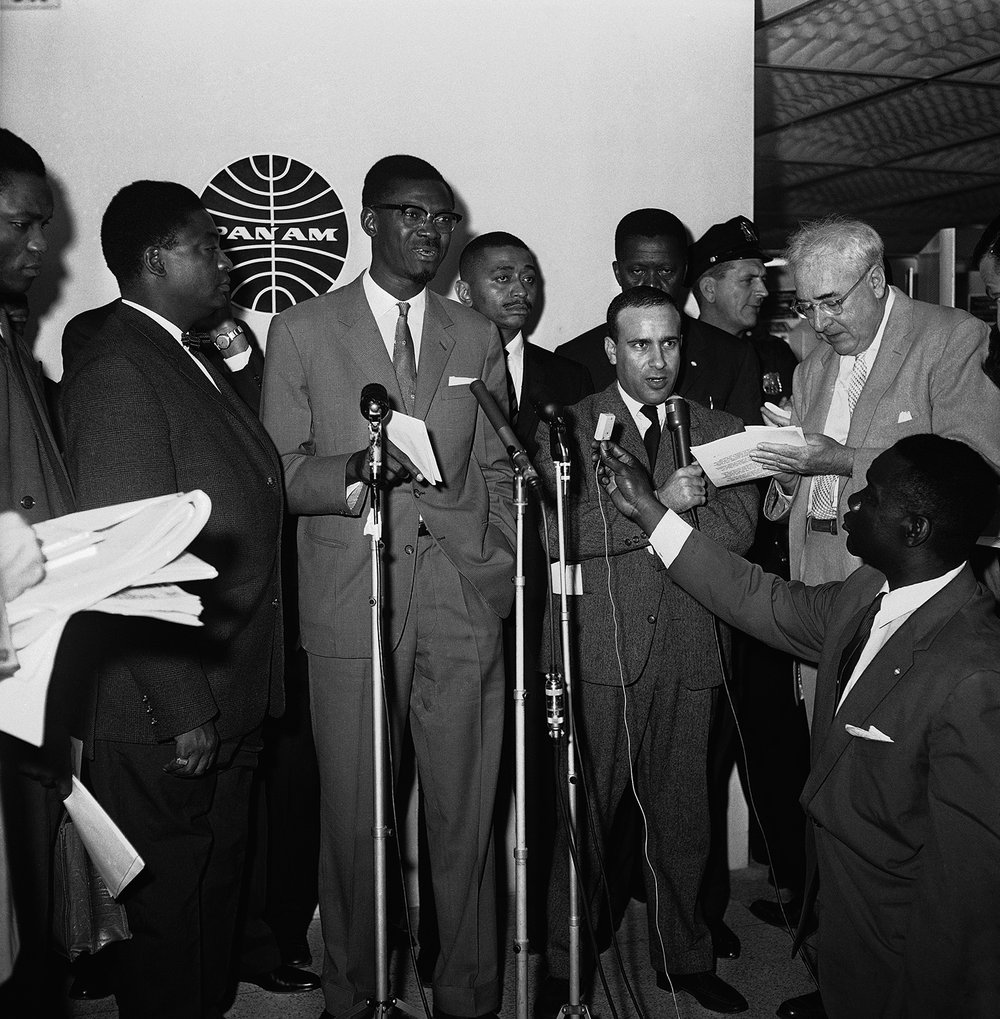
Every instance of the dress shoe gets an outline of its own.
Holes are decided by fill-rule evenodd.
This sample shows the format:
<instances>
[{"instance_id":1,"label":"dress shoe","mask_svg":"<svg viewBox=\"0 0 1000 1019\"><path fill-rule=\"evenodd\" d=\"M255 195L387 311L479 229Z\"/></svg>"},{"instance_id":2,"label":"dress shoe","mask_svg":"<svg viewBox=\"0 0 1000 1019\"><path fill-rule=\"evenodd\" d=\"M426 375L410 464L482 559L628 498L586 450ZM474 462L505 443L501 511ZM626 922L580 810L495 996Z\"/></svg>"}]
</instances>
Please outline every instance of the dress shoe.
<instances>
[{"instance_id":1,"label":"dress shoe","mask_svg":"<svg viewBox=\"0 0 1000 1019\"><path fill-rule=\"evenodd\" d=\"M797 929L800 918L802 902L800 897L783 904L765 899L758 899L751 902L748 908L752 915L770 925L783 929L790 927L793 931Z\"/></svg>"},{"instance_id":2,"label":"dress shoe","mask_svg":"<svg viewBox=\"0 0 1000 1019\"><path fill-rule=\"evenodd\" d=\"M533 1010L534 1019L556 1019L560 1014L561 1008L569 1002L569 982L568 978L557 977L550 974L545 976L539 984Z\"/></svg>"},{"instance_id":3,"label":"dress shoe","mask_svg":"<svg viewBox=\"0 0 1000 1019\"><path fill-rule=\"evenodd\" d=\"M718 921L717 923L710 925L714 956L718 959L735 959L739 958L741 950L740 938L722 921Z\"/></svg>"},{"instance_id":4,"label":"dress shoe","mask_svg":"<svg viewBox=\"0 0 1000 1019\"><path fill-rule=\"evenodd\" d=\"M776 1015L784 1019L827 1019L827 1014L821 1000L820 992L816 990L805 994L790 998L781 1003L776 1011Z\"/></svg>"},{"instance_id":5,"label":"dress shoe","mask_svg":"<svg viewBox=\"0 0 1000 1019\"><path fill-rule=\"evenodd\" d=\"M245 982L253 984L271 993L287 994L311 991L320 988L320 978L312 972L287 965L282 965L268 973L244 978Z\"/></svg>"},{"instance_id":6,"label":"dress shoe","mask_svg":"<svg viewBox=\"0 0 1000 1019\"><path fill-rule=\"evenodd\" d=\"M97 1000L109 997L113 993L110 983L105 974L88 973L83 975L79 975L74 978L69 991L69 997L74 1000L84 1000L88 1001Z\"/></svg>"},{"instance_id":7,"label":"dress shoe","mask_svg":"<svg viewBox=\"0 0 1000 1019\"><path fill-rule=\"evenodd\" d=\"M283 960L283 965L297 968L309 967L313 962L312 955L307 943L303 943L292 946Z\"/></svg>"},{"instance_id":8,"label":"dress shoe","mask_svg":"<svg viewBox=\"0 0 1000 1019\"><path fill-rule=\"evenodd\" d=\"M691 974L671 974L670 977L675 991L682 990L692 995L703 1008L716 1013L733 1014L748 1010L748 1003L739 992L711 971L705 971ZM656 976L657 987L668 992L671 988L666 975L658 972Z\"/></svg>"}]
</instances>

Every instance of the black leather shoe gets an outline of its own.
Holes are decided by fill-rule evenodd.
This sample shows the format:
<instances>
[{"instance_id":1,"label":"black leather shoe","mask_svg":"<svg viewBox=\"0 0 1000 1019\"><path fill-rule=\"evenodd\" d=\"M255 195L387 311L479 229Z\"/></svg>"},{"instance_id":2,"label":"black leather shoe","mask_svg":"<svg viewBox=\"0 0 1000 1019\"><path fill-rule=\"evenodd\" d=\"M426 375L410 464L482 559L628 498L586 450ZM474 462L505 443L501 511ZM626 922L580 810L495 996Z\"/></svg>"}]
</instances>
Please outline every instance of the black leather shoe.
<instances>
[{"instance_id":1,"label":"black leather shoe","mask_svg":"<svg viewBox=\"0 0 1000 1019\"><path fill-rule=\"evenodd\" d=\"M784 1019L827 1019L827 1014L821 1000L820 992L817 990L788 999L781 1003L776 1011L776 1015Z\"/></svg>"},{"instance_id":2,"label":"black leather shoe","mask_svg":"<svg viewBox=\"0 0 1000 1019\"><path fill-rule=\"evenodd\" d=\"M741 951L741 943L739 938L724 922L720 921L715 924L710 925L714 956L718 959L738 959Z\"/></svg>"},{"instance_id":3,"label":"black leather shoe","mask_svg":"<svg viewBox=\"0 0 1000 1019\"><path fill-rule=\"evenodd\" d=\"M311 966L313 959L307 943L303 943L294 945L283 960L283 965L297 968L301 968Z\"/></svg>"},{"instance_id":4,"label":"black leather shoe","mask_svg":"<svg viewBox=\"0 0 1000 1019\"><path fill-rule=\"evenodd\" d=\"M802 903L801 899L797 898L781 905L777 902L764 899L753 900L748 907L752 915L764 922L781 929L786 929L786 917L788 926L794 932L797 928L799 923Z\"/></svg>"},{"instance_id":5,"label":"black leather shoe","mask_svg":"<svg viewBox=\"0 0 1000 1019\"><path fill-rule=\"evenodd\" d=\"M287 994L311 991L320 988L320 978L312 972L287 965L281 965L269 973L255 976L245 977L245 982L253 984L271 993Z\"/></svg>"},{"instance_id":6,"label":"black leather shoe","mask_svg":"<svg viewBox=\"0 0 1000 1019\"><path fill-rule=\"evenodd\" d=\"M550 975L545 976L539 984L533 1011L534 1019L557 1019L563 1006L569 1003L569 979Z\"/></svg>"},{"instance_id":7,"label":"black leather shoe","mask_svg":"<svg viewBox=\"0 0 1000 1019\"><path fill-rule=\"evenodd\" d=\"M703 1008L716 1013L733 1014L748 1010L748 1003L739 992L711 971L689 974L671 974L670 979L676 992L682 990L692 995ZM670 985L666 975L658 972L656 978L657 987L669 993Z\"/></svg>"}]
</instances>

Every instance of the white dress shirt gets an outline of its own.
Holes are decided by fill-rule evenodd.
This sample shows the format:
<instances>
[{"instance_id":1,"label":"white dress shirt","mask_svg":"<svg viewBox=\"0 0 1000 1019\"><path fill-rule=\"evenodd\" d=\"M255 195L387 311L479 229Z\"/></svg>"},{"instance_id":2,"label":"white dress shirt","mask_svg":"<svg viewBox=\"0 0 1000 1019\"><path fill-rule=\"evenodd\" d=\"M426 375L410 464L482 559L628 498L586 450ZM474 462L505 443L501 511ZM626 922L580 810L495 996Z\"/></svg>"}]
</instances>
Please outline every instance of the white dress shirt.
<instances>
[{"instance_id":1,"label":"white dress shirt","mask_svg":"<svg viewBox=\"0 0 1000 1019\"><path fill-rule=\"evenodd\" d=\"M512 380L518 404L520 406L522 399L524 368L524 351L525 343L523 335L520 331L505 345L507 369Z\"/></svg>"},{"instance_id":2,"label":"white dress shirt","mask_svg":"<svg viewBox=\"0 0 1000 1019\"><path fill-rule=\"evenodd\" d=\"M879 611L874 620L870 636L844 689L837 706L838 710L865 670L880 650L911 615L940 591L958 575L966 564L962 562L958 567L930 580L890 590L886 582L880 590L885 593ZM666 513L650 535L650 545L667 568L674 562L692 531L691 527L670 509Z\"/></svg>"},{"instance_id":3,"label":"white dress shirt","mask_svg":"<svg viewBox=\"0 0 1000 1019\"><path fill-rule=\"evenodd\" d=\"M645 437L645 432L651 425L651 421L642 412L643 404L631 397L618 382L619 393L634 421L641 437ZM665 402L656 406L658 419L661 430L665 421L666 413Z\"/></svg>"},{"instance_id":4,"label":"white dress shirt","mask_svg":"<svg viewBox=\"0 0 1000 1019\"><path fill-rule=\"evenodd\" d=\"M393 356L396 327L399 316L399 299L390 294L378 285L370 276L370 269L364 273L362 282L365 295L379 331L391 360ZM419 369L419 358L421 347L423 321L426 307L426 288L406 302L409 306L407 320L414 347L415 366Z\"/></svg>"}]
</instances>

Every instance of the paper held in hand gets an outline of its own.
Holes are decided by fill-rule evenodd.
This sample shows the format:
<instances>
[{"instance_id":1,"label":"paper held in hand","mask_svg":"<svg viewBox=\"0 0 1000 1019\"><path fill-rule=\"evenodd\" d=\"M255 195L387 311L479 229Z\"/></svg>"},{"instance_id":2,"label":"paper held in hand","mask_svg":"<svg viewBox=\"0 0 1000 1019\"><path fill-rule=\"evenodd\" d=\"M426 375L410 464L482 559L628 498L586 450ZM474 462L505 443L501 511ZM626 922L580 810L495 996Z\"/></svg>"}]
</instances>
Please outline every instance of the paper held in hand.
<instances>
[{"instance_id":1,"label":"paper held in hand","mask_svg":"<svg viewBox=\"0 0 1000 1019\"><path fill-rule=\"evenodd\" d=\"M393 410L385 424L386 435L414 464L429 484L436 485L442 480L426 426L423 420Z\"/></svg>"},{"instance_id":2,"label":"paper held in hand","mask_svg":"<svg viewBox=\"0 0 1000 1019\"><path fill-rule=\"evenodd\" d=\"M766 469L750 459L749 455L760 442L783 444L799 447L806 447L806 441L800 427L747 426L744 432L736 433L702 445L692 446L691 452L711 482L718 488L770 476L777 472Z\"/></svg>"}]
</instances>

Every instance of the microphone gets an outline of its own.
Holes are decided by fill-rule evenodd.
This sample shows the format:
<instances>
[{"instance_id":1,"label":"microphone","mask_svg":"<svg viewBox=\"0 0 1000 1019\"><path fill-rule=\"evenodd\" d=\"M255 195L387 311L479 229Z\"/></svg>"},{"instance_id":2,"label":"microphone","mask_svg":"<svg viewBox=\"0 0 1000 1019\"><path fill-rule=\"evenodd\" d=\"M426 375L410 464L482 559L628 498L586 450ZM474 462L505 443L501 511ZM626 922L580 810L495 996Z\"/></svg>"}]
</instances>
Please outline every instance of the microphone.
<instances>
[{"instance_id":1,"label":"microphone","mask_svg":"<svg viewBox=\"0 0 1000 1019\"><path fill-rule=\"evenodd\" d=\"M671 434L675 462L678 468L689 466L692 462L691 454L690 425L690 412L688 403L682 396L672 395L666 400L666 426Z\"/></svg>"},{"instance_id":2,"label":"microphone","mask_svg":"<svg viewBox=\"0 0 1000 1019\"><path fill-rule=\"evenodd\" d=\"M558 404L550 402L542 405L535 404L539 417L548 424L550 432L550 448L551 458L554 463L569 463L570 459L566 438L567 428L562 409Z\"/></svg>"},{"instance_id":3,"label":"microphone","mask_svg":"<svg viewBox=\"0 0 1000 1019\"><path fill-rule=\"evenodd\" d=\"M371 422L383 420L389 411L389 404L387 392L384 386L374 383L369 383L363 387L360 399L360 409L363 416Z\"/></svg>"},{"instance_id":4,"label":"microphone","mask_svg":"<svg viewBox=\"0 0 1000 1019\"><path fill-rule=\"evenodd\" d=\"M557 673L547 673L545 687L546 715L550 738L558 740L564 733L565 716L564 711L564 686L561 676Z\"/></svg>"},{"instance_id":5,"label":"microphone","mask_svg":"<svg viewBox=\"0 0 1000 1019\"><path fill-rule=\"evenodd\" d=\"M476 379L469 386L470 390L504 445L512 462L520 471L525 481L536 487L539 480L538 475L526 451L497 404L481 379Z\"/></svg>"}]
</instances>

